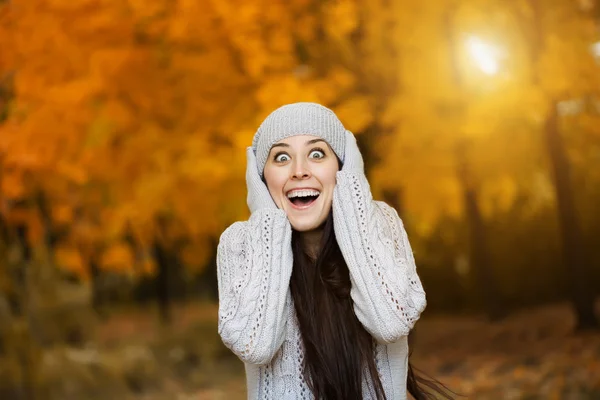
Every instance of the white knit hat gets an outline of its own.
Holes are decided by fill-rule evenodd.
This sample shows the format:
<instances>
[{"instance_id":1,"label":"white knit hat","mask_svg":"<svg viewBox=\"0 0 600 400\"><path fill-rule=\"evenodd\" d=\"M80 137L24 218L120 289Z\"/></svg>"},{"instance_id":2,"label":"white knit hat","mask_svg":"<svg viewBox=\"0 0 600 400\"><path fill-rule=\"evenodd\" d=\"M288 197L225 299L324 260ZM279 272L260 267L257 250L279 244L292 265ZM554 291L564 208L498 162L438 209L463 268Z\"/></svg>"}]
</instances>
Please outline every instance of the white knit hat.
<instances>
[{"instance_id":1,"label":"white knit hat","mask_svg":"<svg viewBox=\"0 0 600 400\"><path fill-rule=\"evenodd\" d=\"M317 103L300 102L285 105L275 110L262 122L254 136L252 144L256 157L258 171L261 177L272 145L285 138L298 135L312 135L322 138L329 144L340 160L344 163L345 139L345 128L333 111Z\"/></svg>"}]
</instances>

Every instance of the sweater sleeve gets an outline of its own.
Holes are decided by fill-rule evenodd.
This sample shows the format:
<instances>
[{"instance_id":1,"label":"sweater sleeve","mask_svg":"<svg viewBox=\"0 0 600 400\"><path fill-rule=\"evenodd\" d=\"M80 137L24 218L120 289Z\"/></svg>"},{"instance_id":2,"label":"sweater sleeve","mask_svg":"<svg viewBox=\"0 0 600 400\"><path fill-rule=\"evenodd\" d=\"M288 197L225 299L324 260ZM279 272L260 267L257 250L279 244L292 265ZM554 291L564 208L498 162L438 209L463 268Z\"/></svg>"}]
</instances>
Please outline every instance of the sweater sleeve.
<instances>
[{"instance_id":1,"label":"sweater sleeve","mask_svg":"<svg viewBox=\"0 0 600 400\"><path fill-rule=\"evenodd\" d=\"M293 265L291 246L291 227L285 213L278 209L265 209L254 212L248 221L234 223L222 233L218 247L217 262L219 301L219 310L218 331L225 345L229 348L244 362L250 364L268 364L283 343L289 304L289 282Z\"/></svg>"},{"instance_id":2,"label":"sweater sleeve","mask_svg":"<svg viewBox=\"0 0 600 400\"><path fill-rule=\"evenodd\" d=\"M415 262L403 223L394 209L383 202L373 201L368 182L364 174L351 171L341 171L337 172L337 182L334 192L333 204L334 222L336 238L349 269L352 285L351 294L354 304L355 313L367 331L380 343L392 343L407 335L426 306L425 293L416 270Z\"/></svg>"}]
</instances>

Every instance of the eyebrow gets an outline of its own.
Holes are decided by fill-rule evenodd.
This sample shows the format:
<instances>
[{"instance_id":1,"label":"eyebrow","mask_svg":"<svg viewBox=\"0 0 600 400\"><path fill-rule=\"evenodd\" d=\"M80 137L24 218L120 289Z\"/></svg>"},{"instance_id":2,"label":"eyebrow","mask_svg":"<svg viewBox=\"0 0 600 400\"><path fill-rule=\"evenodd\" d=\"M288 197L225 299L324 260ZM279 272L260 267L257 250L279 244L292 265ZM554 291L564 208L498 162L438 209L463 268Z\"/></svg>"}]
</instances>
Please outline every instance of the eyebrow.
<instances>
[{"instance_id":1,"label":"eyebrow","mask_svg":"<svg viewBox=\"0 0 600 400\"><path fill-rule=\"evenodd\" d=\"M310 145L319 142L324 142L326 141L320 138L315 138L317 139L312 139L307 141L305 144L306 145ZM289 144L283 143L276 143L270 148L281 147L290 147Z\"/></svg>"},{"instance_id":2,"label":"eyebrow","mask_svg":"<svg viewBox=\"0 0 600 400\"><path fill-rule=\"evenodd\" d=\"M306 145L310 145L318 142L324 142L326 141L320 138L317 138L315 139L310 140L305 143Z\"/></svg>"}]
</instances>

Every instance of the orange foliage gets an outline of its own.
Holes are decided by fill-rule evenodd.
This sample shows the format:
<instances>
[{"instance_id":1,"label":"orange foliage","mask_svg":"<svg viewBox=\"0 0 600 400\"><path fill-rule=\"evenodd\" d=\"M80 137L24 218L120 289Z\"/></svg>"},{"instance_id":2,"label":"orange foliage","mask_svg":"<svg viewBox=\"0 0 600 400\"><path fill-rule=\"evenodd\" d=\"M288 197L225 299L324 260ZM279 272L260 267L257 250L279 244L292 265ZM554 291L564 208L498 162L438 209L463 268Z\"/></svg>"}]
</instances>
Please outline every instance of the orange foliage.
<instances>
[{"instance_id":1,"label":"orange foliage","mask_svg":"<svg viewBox=\"0 0 600 400\"><path fill-rule=\"evenodd\" d=\"M595 35L589 17L577 10L575 2L559 1L543 11L543 50L534 60L531 56L531 6L526 0L514 4L464 1L410 2L405 0L378 2L295 0L275 3L266 0L144 1L121 0L49 1L35 0L23 3L3 2L0 6L0 78L14 72L14 93L7 119L0 125L1 191L3 199L25 199L40 191L48 196L55 224L72 226L69 243L85 240L113 245L104 256L106 268L130 270L134 261L121 241L127 226L146 244L157 234L156 216L166 216L192 243L183 255L190 265L203 266L212 253L211 242L229 222L245 217L244 152L259 121L276 106L293 101L318 101L331 106L354 133L373 132L378 135L377 150L384 160L371 174L374 192L405 187L406 205L425 226L430 226L441 213L460 214L460 199L453 148L466 137L472 143L471 160L490 197L501 197L500 205L509 206L516 192L529 184L515 179L515 171L534 170L529 156L507 164L498 152L516 143L522 154L531 152L533 138L550 100L556 96L580 96L600 87L597 66L586 51ZM483 38L498 39L508 53L500 75L489 79L469 63L460 43L475 31ZM508 120L523 121L516 133L501 137L514 128L504 123ZM597 134L591 119L581 118L581 124ZM539 77L541 84L532 86L532 77Z\"/></svg>"}]
</instances>

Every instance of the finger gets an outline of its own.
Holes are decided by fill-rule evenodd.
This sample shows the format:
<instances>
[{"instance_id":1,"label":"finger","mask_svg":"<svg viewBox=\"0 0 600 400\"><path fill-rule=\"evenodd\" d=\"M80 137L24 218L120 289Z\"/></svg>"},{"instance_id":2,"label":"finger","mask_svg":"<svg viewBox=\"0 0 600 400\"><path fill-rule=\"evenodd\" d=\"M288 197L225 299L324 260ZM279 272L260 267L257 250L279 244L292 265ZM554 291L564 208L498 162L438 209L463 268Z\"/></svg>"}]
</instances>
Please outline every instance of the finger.
<instances>
[{"instance_id":1,"label":"finger","mask_svg":"<svg viewBox=\"0 0 600 400\"><path fill-rule=\"evenodd\" d=\"M356 140L353 134L348 129L345 132L345 163L349 166L353 167L355 162L356 146L357 148Z\"/></svg>"},{"instance_id":2,"label":"finger","mask_svg":"<svg viewBox=\"0 0 600 400\"><path fill-rule=\"evenodd\" d=\"M254 152L251 146L250 146L246 148L247 163L247 167L253 166L256 167L256 161L255 157Z\"/></svg>"},{"instance_id":3,"label":"finger","mask_svg":"<svg viewBox=\"0 0 600 400\"><path fill-rule=\"evenodd\" d=\"M356 138L352 132L348 130L346 130L346 143L347 149L351 151L357 148L358 147Z\"/></svg>"},{"instance_id":4,"label":"finger","mask_svg":"<svg viewBox=\"0 0 600 400\"><path fill-rule=\"evenodd\" d=\"M356 136L346 129L345 158L346 170L355 169L362 170L364 167L361 153L357 143Z\"/></svg>"},{"instance_id":5,"label":"finger","mask_svg":"<svg viewBox=\"0 0 600 400\"><path fill-rule=\"evenodd\" d=\"M256 163L256 158L252 147L248 147L246 151L247 161L247 167L246 174L248 179L254 180L258 173L258 171Z\"/></svg>"}]
</instances>

